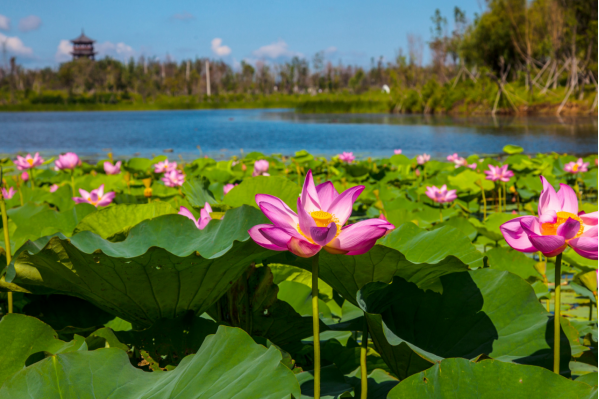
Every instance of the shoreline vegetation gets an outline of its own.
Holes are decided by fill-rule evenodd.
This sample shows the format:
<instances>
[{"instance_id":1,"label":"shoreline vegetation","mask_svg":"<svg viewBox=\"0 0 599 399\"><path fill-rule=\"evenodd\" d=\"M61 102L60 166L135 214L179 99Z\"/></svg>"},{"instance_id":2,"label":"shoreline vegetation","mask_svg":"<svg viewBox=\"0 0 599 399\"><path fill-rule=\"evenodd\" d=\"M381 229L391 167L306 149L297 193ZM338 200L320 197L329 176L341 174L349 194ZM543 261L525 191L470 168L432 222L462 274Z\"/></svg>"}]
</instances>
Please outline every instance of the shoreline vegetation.
<instances>
[{"instance_id":1,"label":"shoreline vegetation","mask_svg":"<svg viewBox=\"0 0 599 399\"><path fill-rule=\"evenodd\" d=\"M430 38L408 33L406 49L399 48L394 59L379 57L361 65L344 64L336 55L319 51L311 59L296 56L288 59L245 61L234 67L221 59L202 58L175 60L169 57L143 56L118 61L109 57L94 61L84 58L41 69L29 69L19 64L16 56L0 69L0 111L109 111L209 109L292 108L301 113L387 113L477 115L597 115L598 95L597 1L534 0L526 2L511 0L489 0L485 11L472 17L456 6L449 20L437 8L431 18ZM425 63L424 51L430 51L430 56Z\"/></svg>"},{"instance_id":2,"label":"shoreline vegetation","mask_svg":"<svg viewBox=\"0 0 599 399\"><path fill-rule=\"evenodd\" d=\"M529 97L525 86L512 83L504 87L505 104L493 111L493 99L497 97L498 89L491 87L483 91L474 85L459 84L454 87L437 85L423 97L415 90L406 90L388 93L374 90L359 94L348 92L329 92L314 94L223 94L208 96L181 95L177 96L161 95L144 99L138 94L118 94L110 93L79 95L69 95L65 92L56 91L33 95L15 104L0 104L0 112L30 112L91 111L148 111L171 110L234 109L271 109L275 108L294 109L299 113L381 113L404 114L469 115L554 115L558 114L563 115L597 115L596 92L594 87L585 87L577 98L570 99L562 106L563 98L568 90L562 87Z\"/></svg>"}]
</instances>

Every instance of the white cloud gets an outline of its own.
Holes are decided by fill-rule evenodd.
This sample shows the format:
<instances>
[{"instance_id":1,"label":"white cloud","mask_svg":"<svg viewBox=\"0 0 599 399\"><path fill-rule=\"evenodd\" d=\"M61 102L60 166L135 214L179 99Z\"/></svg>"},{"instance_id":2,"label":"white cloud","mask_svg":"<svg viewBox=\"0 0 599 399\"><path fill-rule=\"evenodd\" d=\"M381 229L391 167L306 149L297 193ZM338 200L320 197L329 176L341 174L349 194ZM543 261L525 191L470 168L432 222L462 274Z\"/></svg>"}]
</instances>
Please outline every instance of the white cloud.
<instances>
[{"instance_id":1,"label":"white cloud","mask_svg":"<svg viewBox=\"0 0 599 399\"><path fill-rule=\"evenodd\" d=\"M21 40L21 39L15 36L13 37L9 37L0 33L0 47L4 46L9 54L24 56L33 56L33 51L30 47L26 47Z\"/></svg>"},{"instance_id":2,"label":"white cloud","mask_svg":"<svg viewBox=\"0 0 599 399\"><path fill-rule=\"evenodd\" d=\"M29 15L29 16L22 18L19 22L19 23L18 27L20 31L25 32L32 31L37 29L42 25L42 21L41 18L35 15Z\"/></svg>"},{"instance_id":3,"label":"white cloud","mask_svg":"<svg viewBox=\"0 0 599 399\"><path fill-rule=\"evenodd\" d=\"M9 18L5 16L0 14L0 30L4 30L6 31L10 30L10 20Z\"/></svg>"},{"instance_id":4,"label":"white cloud","mask_svg":"<svg viewBox=\"0 0 599 399\"><path fill-rule=\"evenodd\" d=\"M337 52L338 50L335 46L332 46L328 47L328 48L324 50L325 54L332 54Z\"/></svg>"},{"instance_id":5,"label":"white cloud","mask_svg":"<svg viewBox=\"0 0 599 399\"><path fill-rule=\"evenodd\" d=\"M125 60L135 55L135 50L130 46L122 42L116 43L117 44L107 41L97 45L95 47L99 57L109 56Z\"/></svg>"},{"instance_id":6,"label":"white cloud","mask_svg":"<svg viewBox=\"0 0 599 399\"><path fill-rule=\"evenodd\" d=\"M222 39L218 38L216 38L212 40L211 45L212 50L216 55L221 56L226 56L230 54L232 50L229 46L223 45L222 44Z\"/></svg>"},{"instance_id":7,"label":"white cloud","mask_svg":"<svg viewBox=\"0 0 599 399\"><path fill-rule=\"evenodd\" d=\"M73 47L71 42L68 40L61 40L58 46L57 51L55 55L55 60L58 62L64 62L68 61L72 59L72 55L69 53L71 52Z\"/></svg>"},{"instance_id":8,"label":"white cloud","mask_svg":"<svg viewBox=\"0 0 599 399\"><path fill-rule=\"evenodd\" d=\"M171 16L171 19L176 20L183 21L187 21L194 20L195 18L195 16L185 11L186 12L180 13L178 13Z\"/></svg>"},{"instance_id":9,"label":"white cloud","mask_svg":"<svg viewBox=\"0 0 599 399\"><path fill-rule=\"evenodd\" d=\"M287 43L280 39L277 42L267 45L261 47L253 52L253 55L258 58L268 58L275 59L281 57L292 57L294 56L303 57L303 54L289 50Z\"/></svg>"}]
</instances>

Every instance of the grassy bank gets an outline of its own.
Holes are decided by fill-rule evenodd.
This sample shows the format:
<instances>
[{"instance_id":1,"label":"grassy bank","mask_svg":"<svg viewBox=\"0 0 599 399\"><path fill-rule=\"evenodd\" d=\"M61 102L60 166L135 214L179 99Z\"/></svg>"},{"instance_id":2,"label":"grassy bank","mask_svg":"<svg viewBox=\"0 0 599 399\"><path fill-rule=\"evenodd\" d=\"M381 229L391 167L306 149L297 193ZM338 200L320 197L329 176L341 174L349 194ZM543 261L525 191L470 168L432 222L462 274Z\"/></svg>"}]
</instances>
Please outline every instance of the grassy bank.
<instances>
[{"instance_id":1,"label":"grassy bank","mask_svg":"<svg viewBox=\"0 0 599 399\"><path fill-rule=\"evenodd\" d=\"M122 93L100 93L74 95L59 91L45 92L37 94L23 93L14 100L5 99L0 105L0 111L132 111L155 110L223 109L293 108L300 113L397 113L475 115L491 114L494 108L497 114L542 114L555 115L567 93L564 86L542 92L539 88L531 94L521 81L505 84L505 89L499 95L497 86L489 80L479 79L476 83L468 81L454 85L449 83L442 85L433 80L418 88L395 88L389 94L376 89L356 94L347 90L314 94L285 94L281 93L263 94L218 94L211 96L176 96L162 95L144 98L138 94ZM560 113L569 115L596 113L598 109L594 106L595 87L590 85L570 94Z\"/></svg>"}]
</instances>

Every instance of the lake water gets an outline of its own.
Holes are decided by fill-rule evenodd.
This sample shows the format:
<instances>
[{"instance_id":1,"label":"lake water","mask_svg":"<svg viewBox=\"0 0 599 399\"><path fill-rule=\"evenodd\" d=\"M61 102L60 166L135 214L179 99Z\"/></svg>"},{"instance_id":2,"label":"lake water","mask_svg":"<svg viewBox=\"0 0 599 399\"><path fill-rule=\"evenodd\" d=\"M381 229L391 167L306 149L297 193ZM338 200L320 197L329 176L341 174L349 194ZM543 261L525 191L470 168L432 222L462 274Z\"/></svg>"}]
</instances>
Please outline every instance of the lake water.
<instances>
[{"instance_id":1,"label":"lake water","mask_svg":"<svg viewBox=\"0 0 599 399\"><path fill-rule=\"evenodd\" d=\"M457 152L463 155L500 153L505 144L521 145L527 153L548 152L579 154L596 153L598 144L597 117L535 117L527 118L505 117L462 117L373 114L356 115L332 114L306 115L284 110L188 110L180 111L0 113L0 153L9 154L38 151L46 155L55 155L60 152L73 151L83 156L95 158L110 150L118 157L158 155L172 149L172 157L196 158L202 153L219 159L254 151L288 154L304 149L314 154L330 156L345 151L352 151L360 157L380 157L392 155L394 149L401 148L407 156L426 153L438 158Z\"/></svg>"}]
</instances>

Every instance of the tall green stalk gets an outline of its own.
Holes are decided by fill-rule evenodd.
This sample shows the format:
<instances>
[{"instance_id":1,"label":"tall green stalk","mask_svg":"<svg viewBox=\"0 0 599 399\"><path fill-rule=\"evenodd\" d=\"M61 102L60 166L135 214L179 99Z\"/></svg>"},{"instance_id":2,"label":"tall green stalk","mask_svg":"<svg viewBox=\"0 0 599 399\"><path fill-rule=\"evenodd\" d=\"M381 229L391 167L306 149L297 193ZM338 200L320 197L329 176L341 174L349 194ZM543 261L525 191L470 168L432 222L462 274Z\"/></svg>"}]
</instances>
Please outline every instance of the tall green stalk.
<instances>
[{"instance_id":1,"label":"tall green stalk","mask_svg":"<svg viewBox=\"0 0 599 399\"><path fill-rule=\"evenodd\" d=\"M561 269L562 255L561 253L556 257L555 264L555 288L554 311L554 371L556 374L560 374L560 332L561 330L560 326L561 314Z\"/></svg>"},{"instance_id":2,"label":"tall green stalk","mask_svg":"<svg viewBox=\"0 0 599 399\"><path fill-rule=\"evenodd\" d=\"M314 399L320 399L320 377L321 372L320 363L320 348L319 325L318 287L319 253L312 257L312 304L313 322L314 356Z\"/></svg>"},{"instance_id":3,"label":"tall green stalk","mask_svg":"<svg viewBox=\"0 0 599 399\"><path fill-rule=\"evenodd\" d=\"M364 323L364 327L362 336L362 340L360 354L361 378L361 399L366 399L368 391L368 385L367 360L368 335L368 324L365 316Z\"/></svg>"},{"instance_id":4,"label":"tall green stalk","mask_svg":"<svg viewBox=\"0 0 599 399\"><path fill-rule=\"evenodd\" d=\"M501 186L498 186L498 202L497 207L498 205L498 212L502 212L502 193Z\"/></svg>"},{"instance_id":5,"label":"tall green stalk","mask_svg":"<svg viewBox=\"0 0 599 399\"><path fill-rule=\"evenodd\" d=\"M486 221L486 215L487 209L485 192L483 187L481 183L481 188L483 204L483 222Z\"/></svg>"},{"instance_id":6,"label":"tall green stalk","mask_svg":"<svg viewBox=\"0 0 599 399\"><path fill-rule=\"evenodd\" d=\"M6 255L7 265L9 265L11 261L11 252L9 232L8 223L8 219L6 209L6 205L4 199L2 195L0 195L0 210L2 214L2 218L4 235ZM7 292L8 302L8 313L13 313L13 297L12 292Z\"/></svg>"},{"instance_id":7,"label":"tall green stalk","mask_svg":"<svg viewBox=\"0 0 599 399\"><path fill-rule=\"evenodd\" d=\"M75 181L74 174L74 169L71 169L71 177L72 193L73 197L76 197Z\"/></svg>"},{"instance_id":8,"label":"tall green stalk","mask_svg":"<svg viewBox=\"0 0 599 399\"><path fill-rule=\"evenodd\" d=\"M30 168L29 171L30 184L32 189L35 187L34 174L34 168Z\"/></svg>"}]
</instances>

